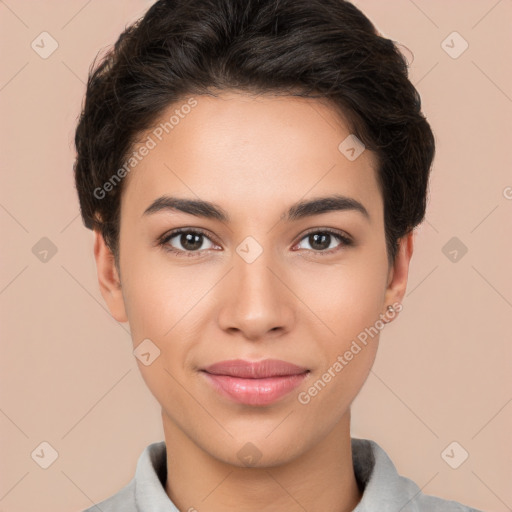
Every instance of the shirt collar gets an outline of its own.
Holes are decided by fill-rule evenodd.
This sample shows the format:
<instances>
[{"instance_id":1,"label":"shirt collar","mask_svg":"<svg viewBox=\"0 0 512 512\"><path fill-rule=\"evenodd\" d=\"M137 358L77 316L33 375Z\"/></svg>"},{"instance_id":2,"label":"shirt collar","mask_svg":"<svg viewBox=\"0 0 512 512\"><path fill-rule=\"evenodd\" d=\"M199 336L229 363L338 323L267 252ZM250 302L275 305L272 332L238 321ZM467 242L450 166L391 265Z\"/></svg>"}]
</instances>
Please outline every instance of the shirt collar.
<instances>
[{"instance_id":1,"label":"shirt collar","mask_svg":"<svg viewBox=\"0 0 512 512\"><path fill-rule=\"evenodd\" d=\"M363 439L351 438L352 452L355 476L363 495L361 500L352 512L369 512L377 509L383 512L395 510L397 505L401 505L403 511L414 510L414 506L405 508L420 492L415 483L399 475L394 465L383 449L374 441ZM139 511L166 512L180 512L165 493L165 484L167 477L167 458L165 440L147 445L137 463L135 475L135 500Z\"/></svg>"}]
</instances>

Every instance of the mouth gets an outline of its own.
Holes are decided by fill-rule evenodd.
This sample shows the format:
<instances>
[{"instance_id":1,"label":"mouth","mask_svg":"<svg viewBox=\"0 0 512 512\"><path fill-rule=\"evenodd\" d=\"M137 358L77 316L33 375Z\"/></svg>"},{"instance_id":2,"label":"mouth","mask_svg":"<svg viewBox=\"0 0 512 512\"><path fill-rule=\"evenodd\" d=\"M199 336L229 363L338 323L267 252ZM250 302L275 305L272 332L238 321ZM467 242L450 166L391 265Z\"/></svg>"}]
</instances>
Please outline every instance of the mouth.
<instances>
[{"instance_id":1,"label":"mouth","mask_svg":"<svg viewBox=\"0 0 512 512\"><path fill-rule=\"evenodd\" d=\"M284 397L301 384L310 371L306 368L280 360L271 359L255 362L245 361L240 359L219 362L202 369L201 372L214 390L233 401L243 404L257 406L268 405L275 402Z\"/></svg>"}]
</instances>

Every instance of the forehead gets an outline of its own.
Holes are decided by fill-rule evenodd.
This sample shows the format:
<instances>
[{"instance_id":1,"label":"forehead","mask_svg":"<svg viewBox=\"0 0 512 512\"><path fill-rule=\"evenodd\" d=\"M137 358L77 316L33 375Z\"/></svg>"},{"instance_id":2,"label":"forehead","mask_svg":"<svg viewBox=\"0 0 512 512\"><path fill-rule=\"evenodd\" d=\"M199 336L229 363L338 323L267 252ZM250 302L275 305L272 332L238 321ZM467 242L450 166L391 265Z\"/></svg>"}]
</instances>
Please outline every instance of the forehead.
<instances>
[{"instance_id":1,"label":"forehead","mask_svg":"<svg viewBox=\"0 0 512 512\"><path fill-rule=\"evenodd\" d=\"M364 202L368 210L374 210L373 217L378 216L382 206L376 173L376 156L366 149L356 158L347 158L355 153L346 153L347 144L354 146L349 128L331 105L315 99L286 96L256 96L233 92L223 93L216 97L199 95L170 105L147 132L141 135L133 150L139 154L140 160L125 179L122 201L122 208L140 216L149 203L163 194L180 195L184 197L206 199L223 205L226 209L243 207L247 212L252 208L282 209L304 197L340 193ZM150 148L142 158L140 150L144 145Z\"/></svg>"}]
</instances>

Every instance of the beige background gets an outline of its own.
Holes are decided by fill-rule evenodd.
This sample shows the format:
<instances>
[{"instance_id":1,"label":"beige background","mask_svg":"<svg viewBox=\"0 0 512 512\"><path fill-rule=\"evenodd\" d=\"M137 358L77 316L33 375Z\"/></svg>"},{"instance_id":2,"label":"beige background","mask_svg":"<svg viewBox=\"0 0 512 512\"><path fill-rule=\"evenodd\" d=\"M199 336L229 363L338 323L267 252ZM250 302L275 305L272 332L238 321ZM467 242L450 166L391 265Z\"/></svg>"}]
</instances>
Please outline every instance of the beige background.
<instances>
[{"instance_id":1,"label":"beige background","mask_svg":"<svg viewBox=\"0 0 512 512\"><path fill-rule=\"evenodd\" d=\"M415 481L426 492L494 512L512 511L512 388L511 384L512 256L512 69L512 0L392 0L360 0L356 2L384 35L402 43L415 55L410 70L438 143L426 221L418 230L404 310L381 336L381 346L374 369L353 407L353 436L375 439L388 452L400 472ZM132 478L138 457L146 444L163 439L159 407L146 388L134 359L127 325L121 326L111 318L99 294L92 251L92 234L81 225L72 173L74 128L84 91L88 68L97 52L113 43L125 25L140 17L152 2L139 0L46 1L0 0L2 64L0 68L1 156L0 222L3 246L0 276L1 341L0 438L0 512L77 512L113 494ZM42 59L30 46L43 30L49 32L60 46L48 59ZM451 469L440 454L454 440L470 454L458 469ZM58 459L47 469L42 469L30 455L44 440L58 452ZM446 53L441 43L456 30L470 45L456 60ZM58 251L42 263L31 250L43 236L51 240ZM454 263L442 250L453 236L469 251ZM461 49L461 40L447 40L453 51Z\"/></svg>"}]
</instances>

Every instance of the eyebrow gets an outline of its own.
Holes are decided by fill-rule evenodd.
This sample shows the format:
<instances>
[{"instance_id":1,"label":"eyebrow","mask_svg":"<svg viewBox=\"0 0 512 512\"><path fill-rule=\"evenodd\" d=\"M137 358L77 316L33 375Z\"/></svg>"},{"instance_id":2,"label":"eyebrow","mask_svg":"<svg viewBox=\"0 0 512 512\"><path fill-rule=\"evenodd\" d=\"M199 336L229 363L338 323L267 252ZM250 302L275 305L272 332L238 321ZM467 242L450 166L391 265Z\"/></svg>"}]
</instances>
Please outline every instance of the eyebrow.
<instances>
[{"instance_id":1,"label":"eyebrow","mask_svg":"<svg viewBox=\"0 0 512 512\"><path fill-rule=\"evenodd\" d=\"M331 196L316 198L305 201L300 201L290 206L287 213L282 217L289 221L296 221L308 217L334 211L352 211L359 212L370 222L370 216L366 208L358 201L354 199L343 195L336 194ZM144 216L164 211L179 211L196 216L211 219L218 220L226 223L230 221L229 214L223 209L214 203L202 200L181 198L165 195L153 201L146 209L143 214Z\"/></svg>"}]
</instances>

